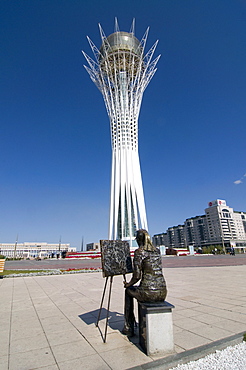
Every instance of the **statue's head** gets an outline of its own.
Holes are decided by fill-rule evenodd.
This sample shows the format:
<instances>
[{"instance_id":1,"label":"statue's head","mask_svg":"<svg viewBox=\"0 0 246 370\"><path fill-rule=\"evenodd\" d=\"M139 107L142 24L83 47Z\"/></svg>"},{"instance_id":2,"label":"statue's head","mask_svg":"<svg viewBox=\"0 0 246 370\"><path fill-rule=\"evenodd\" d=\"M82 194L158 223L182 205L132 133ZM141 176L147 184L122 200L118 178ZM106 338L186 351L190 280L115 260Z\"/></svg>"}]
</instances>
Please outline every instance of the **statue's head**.
<instances>
[{"instance_id":1,"label":"statue's head","mask_svg":"<svg viewBox=\"0 0 246 370\"><path fill-rule=\"evenodd\" d=\"M148 233L145 229L139 229L136 234L136 240L139 246L139 247L143 247L144 250L153 251L157 249L153 246L153 245L151 241L150 235Z\"/></svg>"}]
</instances>

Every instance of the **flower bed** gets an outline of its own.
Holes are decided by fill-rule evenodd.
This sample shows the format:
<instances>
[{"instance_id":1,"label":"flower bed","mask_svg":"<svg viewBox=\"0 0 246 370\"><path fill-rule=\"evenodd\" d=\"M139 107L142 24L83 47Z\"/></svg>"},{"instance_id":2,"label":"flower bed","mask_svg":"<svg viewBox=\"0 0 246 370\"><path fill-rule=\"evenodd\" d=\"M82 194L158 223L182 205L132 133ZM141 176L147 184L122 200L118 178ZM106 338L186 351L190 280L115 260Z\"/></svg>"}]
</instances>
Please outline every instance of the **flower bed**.
<instances>
[{"instance_id":1,"label":"flower bed","mask_svg":"<svg viewBox=\"0 0 246 370\"><path fill-rule=\"evenodd\" d=\"M56 275L68 274L81 273L87 273L100 272L103 270L100 268L94 268L90 267L92 268L74 269L56 269L50 270L36 271L30 270L29 272L27 269L25 273L22 269L21 273L17 273L19 272L17 271L11 274L6 275L2 274L3 278L16 277L20 277L37 276Z\"/></svg>"}]
</instances>

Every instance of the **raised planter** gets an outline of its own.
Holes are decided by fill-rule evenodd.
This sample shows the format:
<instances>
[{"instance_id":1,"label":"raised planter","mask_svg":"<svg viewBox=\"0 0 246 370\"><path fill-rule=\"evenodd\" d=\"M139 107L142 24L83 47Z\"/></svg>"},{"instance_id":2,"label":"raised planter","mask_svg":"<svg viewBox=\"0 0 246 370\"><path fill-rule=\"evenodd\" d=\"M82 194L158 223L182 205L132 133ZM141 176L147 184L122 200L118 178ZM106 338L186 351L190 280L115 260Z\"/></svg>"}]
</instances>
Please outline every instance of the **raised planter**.
<instances>
[{"instance_id":1,"label":"raised planter","mask_svg":"<svg viewBox=\"0 0 246 370\"><path fill-rule=\"evenodd\" d=\"M5 261L5 257L4 256L0 256L0 272L3 272L4 271Z\"/></svg>"}]
</instances>

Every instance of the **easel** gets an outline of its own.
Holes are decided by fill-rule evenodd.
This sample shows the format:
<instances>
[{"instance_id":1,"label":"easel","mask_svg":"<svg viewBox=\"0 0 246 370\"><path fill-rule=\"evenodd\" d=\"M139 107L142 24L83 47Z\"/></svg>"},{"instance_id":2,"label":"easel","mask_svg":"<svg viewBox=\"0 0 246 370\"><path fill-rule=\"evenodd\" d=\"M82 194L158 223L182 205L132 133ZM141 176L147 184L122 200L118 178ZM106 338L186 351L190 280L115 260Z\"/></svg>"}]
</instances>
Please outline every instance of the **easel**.
<instances>
[{"instance_id":1,"label":"easel","mask_svg":"<svg viewBox=\"0 0 246 370\"><path fill-rule=\"evenodd\" d=\"M107 276L106 279L102 296L99 312L96 324L96 328L97 326L100 332L104 343L106 343L107 330L108 324L108 320L110 304L112 287L113 280L113 276L110 276L110 282L108 300L107 311L106 320L104 338L101 331L99 327L99 322L102 308L104 299L109 276ZM123 274L124 280L125 283L126 281L125 274Z\"/></svg>"}]
</instances>

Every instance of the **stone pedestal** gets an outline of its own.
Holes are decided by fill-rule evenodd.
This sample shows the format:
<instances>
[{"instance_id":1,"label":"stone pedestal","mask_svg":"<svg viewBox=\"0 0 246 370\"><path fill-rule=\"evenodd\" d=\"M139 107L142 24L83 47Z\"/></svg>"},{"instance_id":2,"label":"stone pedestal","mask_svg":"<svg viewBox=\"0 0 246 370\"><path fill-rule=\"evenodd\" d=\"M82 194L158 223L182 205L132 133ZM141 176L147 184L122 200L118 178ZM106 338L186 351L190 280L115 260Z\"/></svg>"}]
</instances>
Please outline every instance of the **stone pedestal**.
<instances>
[{"instance_id":1,"label":"stone pedestal","mask_svg":"<svg viewBox=\"0 0 246 370\"><path fill-rule=\"evenodd\" d=\"M165 301L163 302L148 303L142 302L138 302L139 326L139 343L147 355L163 355L169 354L174 352L173 328L172 315L172 309L175 307L169 303Z\"/></svg>"}]
</instances>

